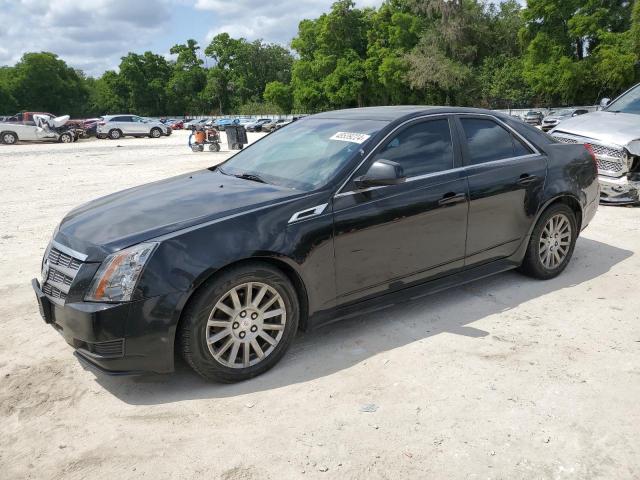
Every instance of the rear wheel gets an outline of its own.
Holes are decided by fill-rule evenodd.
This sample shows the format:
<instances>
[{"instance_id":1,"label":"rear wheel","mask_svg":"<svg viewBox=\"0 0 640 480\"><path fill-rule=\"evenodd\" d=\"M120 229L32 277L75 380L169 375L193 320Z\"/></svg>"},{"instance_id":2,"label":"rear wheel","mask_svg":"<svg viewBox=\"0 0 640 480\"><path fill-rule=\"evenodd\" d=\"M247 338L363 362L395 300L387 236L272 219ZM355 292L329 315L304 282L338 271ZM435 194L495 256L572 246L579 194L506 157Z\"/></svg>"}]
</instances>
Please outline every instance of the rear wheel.
<instances>
[{"instance_id":1,"label":"rear wheel","mask_svg":"<svg viewBox=\"0 0 640 480\"><path fill-rule=\"evenodd\" d=\"M12 132L6 132L2 133L2 143L4 144L11 145L15 144L18 140L18 138L16 134Z\"/></svg>"},{"instance_id":2,"label":"rear wheel","mask_svg":"<svg viewBox=\"0 0 640 480\"><path fill-rule=\"evenodd\" d=\"M559 275L567 266L572 256L577 238L577 223L573 210L564 204L556 204L543 213L533 231L523 264L519 269L524 273L537 279L550 279Z\"/></svg>"},{"instance_id":3,"label":"rear wheel","mask_svg":"<svg viewBox=\"0 0 640 480\"><path fill-rule=\"evenodd\" d=\"M267 371L279 361L291 343L297 330L299 311L297 296L291 282L278 270L266 264L254 263L233 269L206 283L190 302L185 312L179 333L179 346L186 360L197 373L210 380L229 383L251 378Z\"/></svg>"},{"instance_id":4,"label":"rear wheel","mask_svg":"<svg viewBox=\"0 0 640 480\"><path fill-rule=\"evenodd\" d=\"M72 133L66 132L62 134L61 134L59 138L59 142L62 143L71 143L74 141Z\"/></svg>"},{"instance_id":5,"label":"rear wheel","mask_svg":"<svg viewBox=\"0 0 640 480\"><path fill-rule=\"evenodd\" d=\"M216 143L211 143L209 146L209 150L213 152L219 152L220 150L220 144Z\"/></svg>"}]
</instances>

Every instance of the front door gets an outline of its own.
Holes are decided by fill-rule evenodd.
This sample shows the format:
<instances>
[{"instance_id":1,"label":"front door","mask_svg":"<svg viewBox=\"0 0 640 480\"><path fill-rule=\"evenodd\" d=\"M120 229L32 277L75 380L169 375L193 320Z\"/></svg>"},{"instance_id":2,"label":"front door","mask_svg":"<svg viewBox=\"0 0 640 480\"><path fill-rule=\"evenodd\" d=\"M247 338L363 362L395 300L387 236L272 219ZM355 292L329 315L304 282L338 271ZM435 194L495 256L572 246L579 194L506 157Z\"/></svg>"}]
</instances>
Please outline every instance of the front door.
<instances>
[{"instance_id":1,"label":"front door","mask_svg":"<svg viewBox=\"0 0 640 480\"><path fill-rule=\"evenodd\" d=\"M467 181L461 168L459 151L451 133L452 120L443 116L418 120L402 127L391 135L359 170L353 177L363 175L374 161L383 159L398 162L403 168L408 181L398 185L357 190L351 181L334 198L334 241L338 303L343 304L387 291L400 289L463 267L464 259L468 204Z\"/></svg>"},{"instance_id":2,"label":"front door","mask_svg":"<svg viewBox=\"0 0 640 480\"><path fill-rule=\"evenodd\" d=\"M546 176L546 158L515 132L491 116L460 115L458 125L464 140L462 148L468 177L470 199L466 257L466 265L472 266L513 255L527 235L539 209Z\"/></svg>"}]
</instances>

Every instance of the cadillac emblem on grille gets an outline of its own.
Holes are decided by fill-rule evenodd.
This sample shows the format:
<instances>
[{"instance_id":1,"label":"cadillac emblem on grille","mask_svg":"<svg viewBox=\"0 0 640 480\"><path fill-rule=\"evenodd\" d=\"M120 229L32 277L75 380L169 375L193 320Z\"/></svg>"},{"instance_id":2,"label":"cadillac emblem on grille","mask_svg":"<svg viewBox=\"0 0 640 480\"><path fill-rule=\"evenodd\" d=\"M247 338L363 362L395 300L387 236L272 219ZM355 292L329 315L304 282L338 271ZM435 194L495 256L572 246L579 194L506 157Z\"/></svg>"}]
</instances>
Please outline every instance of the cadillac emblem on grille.
<instances>
[{"instance_id":1,"label":"cadillac emblem on grille","mask_svg":"<svg viewBox=\"0 0 640 480\"><path fill-rule=\"evenodd\" d=\"M42 282L43 286L47 281L49 276L50 271L50 267L48 258L46 258L43 263L41 274L42 274Z\"/></svg>"}]
</instances>

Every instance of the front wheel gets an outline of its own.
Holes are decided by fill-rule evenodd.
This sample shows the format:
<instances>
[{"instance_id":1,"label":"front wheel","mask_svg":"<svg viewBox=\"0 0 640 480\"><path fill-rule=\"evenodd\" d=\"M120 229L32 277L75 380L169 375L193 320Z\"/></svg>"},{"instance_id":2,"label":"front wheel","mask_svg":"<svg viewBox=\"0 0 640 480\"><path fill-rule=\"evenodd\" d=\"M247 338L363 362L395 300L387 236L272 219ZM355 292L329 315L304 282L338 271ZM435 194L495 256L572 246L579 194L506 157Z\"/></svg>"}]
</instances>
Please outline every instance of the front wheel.
<instances>
[{"instance_id":1,"label":"front wheel","mask_svg":"<svg viewBox=\"0 0 640 480\"><path fill-rule=\"evenodd\" d=\"M179 333L179 346L186 360L195 371L206 379L228 383L245 380L266 372L280 360L292 342L298 327L299 307L296 293L290 281L278 270L267 264L256 263L246 265L229 271L207 282L193 298L186 309Z\"/></svg>"},{"instance_id":2,"label":"front wheel","mask_svg":"<svg viewBox=\"0 0 640 480\"><path fill-rule=\"evenodd\" d=\"M153 128L150 132L151 139L152 138L160 138L162 134L162 131L158 128Z\"/></svg>"},{"instance_id":3,"label":"front wheel","mask_svg":"<svg viewBox=\"0 0 640 480\"><path fill-rule=\"evenodd\" d=\"M2 135L2 143L6 144L7 145L11 145L15 144L18 140L18 138L16 134L12 132L4 132Z\"/></svg>"},{"instance_id":4,"label":"front wheel","mask_svg":"<svg viewBox=\"0 0 640 480\"><path fill-rule=\"evenodd\" d=\"M572 256L578 235L576 218L573 210L563 204L558 204L551 207L542 214L533 231L525 257L520 269L525 274L535 278L546 280L558 276L567 266Z\"/></svg>"},{"instance_id":5,"label":"front wheel","mask_svg":"<svg viewBox=\"0 0 640 480\"><path fill-rule=\"evenodd\" d=\"M109 133L109 137L113 140L117 140L121 138L122 134L119 129L112 129Z\"/></svg>"}]
</instances>

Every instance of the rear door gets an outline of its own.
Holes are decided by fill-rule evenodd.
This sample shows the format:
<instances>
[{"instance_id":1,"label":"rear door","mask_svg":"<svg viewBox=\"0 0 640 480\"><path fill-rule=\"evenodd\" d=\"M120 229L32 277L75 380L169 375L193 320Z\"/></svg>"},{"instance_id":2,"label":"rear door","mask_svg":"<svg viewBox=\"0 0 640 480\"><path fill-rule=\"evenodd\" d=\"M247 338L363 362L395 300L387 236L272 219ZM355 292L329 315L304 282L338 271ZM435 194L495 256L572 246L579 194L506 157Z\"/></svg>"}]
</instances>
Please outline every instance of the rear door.
<instances>
[{"instance_id":1,"label":"rear door","mask_svg":"<svg viewBox=\"0 0 640 480\"><path fill-rule=\"evenodd\" d=\"M462 139L463 158L468 179L470 200L465 264L469 266L488 262L512 255L526 237L540 206L547 168L546 157L516 132L495 117L487 115L461 115L457 116L458 130Z\"/></svg>"},{"instance_id":2,"label":"rear door","mask_svg":"<svg viewBox=\"0 0 640 480\"><path fill-rule=\"evenodd\" d=\"M446 115L411 122L392 133L357 171L354 177L364 174L375 160L389 160L399 163L404 169L407 182L397 185L358 190L350 180L334 198L334 237L337 293L339 303L346 303L391 290L397 290L464 267L464 260L468 205L467 181L461 163L459 148L451 131L452 121Z\"/></svg>"}]
</instances>

